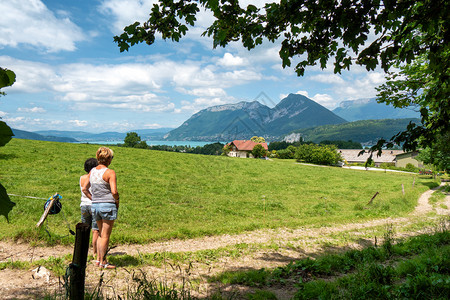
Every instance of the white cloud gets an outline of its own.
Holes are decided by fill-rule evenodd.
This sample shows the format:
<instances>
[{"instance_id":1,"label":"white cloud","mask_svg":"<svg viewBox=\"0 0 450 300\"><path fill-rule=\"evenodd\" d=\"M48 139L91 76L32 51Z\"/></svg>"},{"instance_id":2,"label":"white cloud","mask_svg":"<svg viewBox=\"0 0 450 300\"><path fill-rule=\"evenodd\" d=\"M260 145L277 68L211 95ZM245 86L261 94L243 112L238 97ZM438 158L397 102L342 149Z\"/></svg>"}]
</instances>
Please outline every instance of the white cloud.
<instances>
[{"instance_id":1,"label":"white cloud","mask_svg":"<svg viewBox=\"0 0 450 300\"><path fill-rule=\"evenodd\" d=\"M200 97L221 97L226 96L226 91L221 88L209 87L205 87L207 88L197 88L189 90L184 88L180 88L176 89L181 93L195 96Z\"/></svg>"},{"instance_id":2,"label":"white cloud","mask_svg":"<svg viewBox=\"0 0 450 300\"><path fill-rule=\"evenodd\" d=\"M11 87L11 91L23 93L45 92L53 94L55 101L73 102L72 109L78 111L96 107L108 107L133 111L167 112L176 110L175 105L167 96L160 96L166 93L166 89L173 89L188 95L206 98L227 97L224 88L226 88L264 79L262 75L254 71L248 70L236 70L229 72L224 72L213 65L204 65L197 61L175 62L160 57L158 61L148 61L141 63L128 63L105 65L82 64L78 63L51 66L46 64L19 60L4 56L0 56L0 64L14 70L17 76L17 82Z\"/></svg>"},{"instance_id":3,"label":"white cloud","mask_svg":"<svg viewBox=\"0 0 450 300\"><path fill-rule=\"evenodd\" d=\"M37 62L20 60L7 56L0 56L0 65L14 71L16 75L16 81L8 90L12 92L19 92L34 93L44 91L50 89L52 84L57 78L54 67L46 64Z\"/></svg>"},{"instance_id":4,"label":"white cloud","mask_svg":"<svg viewBox=\"0 0 450 300\"><path fill-rule=\"evenodd\" d=\"M8 114L6 112L0 111L0 118L2 118L6 116Z\"/></svg>"},{"instance_id":5,"label":"white cloud","mask_svg":"<svg viewBox=\"0 0 450 300\"><path fill-rule=\"evenodd\" d=\"M107 106L117 109L125 109L134 111L147 112L154 112L158 113L163 112L169 112L173 111L175 107L175 103L165 103L149 105L138 103L119 103L115 104L111 104Z\"/></svg>"},{"instance_id":6,"label":"white cloud","mask_svg":"<svg viewBox=\"0 0 450 300\"><path fill-rule=\"evenodd\" d=\"M375 71L371 72L367 72L364 74L358 74L361 76L356 76L356 74L353 74L352 85L350 86L344 86L336 90L336 92L341 98L346 100L367 98L371 98L376 96L377 92L375 88L379 86L385 82L385 74L381 71Z\"/></svg>"},{"instance_id":7,"label":"white cloud","mask_svg":"<svg viewBox=\"0 0 450 300\"><path fill-rule=\"evenodd\" d=\"M223 57L224 58L219 59L217 63L219 65L226 67L231 67L242 66L247 64L245 60L242 58L238 56L233 56L233 54L229 53L225 53Z\"/></svg>"},{"instance_id":8,"label":"white cloud","mask_svg":"<svg viewBox=\"0 0 450 300\"><path fill-rule=\"evenodd\" d=\"M338 103L338 101L336 100L331 96L327 94L320 94L318 93L311 97L308 92L309 91L300 90L295 93L296 94L302 95L311 99L325 107L329 109L335 108ZM289 95L287 94L280 94L280 99L283 99Z\"/></svg>"},{"instance_id":9,"label":"white cloud","mask_svg":"<svg viewBox=\"0 0 450 300\"><path fill-rule=\"evenodd\" d=\"M309 79L323 83L330 84L342 84L346 82L342 79L342 77L336 74L317 74L319 75L314 75L309 77Z\"/></svg>"},{"instance_id":10,"label":"white cloud","mask_svg":"<svg viewBox=\"0 0 450 300\"><path fill-rule=\"evenodd\" d=\"M19 128L17 129L24 128L20 126L22 126L25 124L24 119L25 121L25 117L8 117L7 113L3 118L2 121L6 122L8 126L12 127L13 128Z\"/></svg>"},{"instance_id":11,"label":"white cloud","mask_svg":"<svg viewBox=\"0 0 450 300\"><path fill-rule=\"evenodd\" d=\"M30 45L47 52L72 51L76 49L75 43L85 39L81 29L75 24L64 14L57 16L45 6L43 2L39 0L10 0L10 1L0 1L0 11L2 12L0 20L0 46L18 47L22 45Z\"/></svg>"},{"instance_id":12,"label":"white cloud","mask_svg":"<svg viewBox=\"0 0 450 300\"><path fill-rule=\"evenodd\" d=\"M309 98L309 93L306 91L297 91L296 94L302 95Z\"/></svg>"},{"instance_id":13,"label":"white cloud","mask_svg":"<svg viewBox=\"0 0 450 300\"><path fill-rule=\"evenodd\" d=\"M113 17L112 25L113 25L112 31L116 34L122 33L124 27L134 23L134 22L138 21L142 24L144 22L148 20L149 14L154 3L158 2L154 0L105 0L100 3L99 10L102 13Z\"/></svg>"},{"instance_id":14,"label":"white cloud","mask_svg":"<svg viewBox=\"0 0 450 300\"><path fill-rule=\"evenodd\" d=\"M84 102L89 100L89 95L85 93L69 92L65 94L61 99L65 101Z\"/></svg>"},{"instance_id":15,"label":"white cloud","mask_svg":"<svg viewBox=\"0 0 450 300\"><path fill-rule=\"evenodd\" d=\"M230 79L235 83L233 84L238 84L239 82L252 81L258 81L262 79L263 77L260 73L250 70L235 70L237 71L230 72L226 72L223 76L223 80L230 80Z\"/></svg>"},{"instance_id":16,"label":"white cloud","mask_svg":"<svg viewBox=\"0 0 450 300\"><path fill-rule=\"evenodd\" d=\"M327 94L317 94L312 97L312 98L314 101L329 109L332 109L336 107L338 103L334 98Z\"/></svg>"},{"instance_id":17,"label":"white cloud","mask_svg":"<svg viewBox=\"0 0 450 300\"><path fill-rule=\"evenodd\" d=\"M190 112L194 113L211 106L221 105L228 104L236 102L236 99L232 97L225 97L223 98L216 97L212 98L196 98L193 102L185 100L181 102L182 105L181 110L185 112Z\"/></svg>"},{"instance_id":18,"label":"white cloud","mask_svg":"<svg viewBox=\"0 0 450 300\"><path fill-rule=\"evenodd\" d=\"M17 122L22 121L26 118L22 117L15 117L13 118L6 118L4 119L8 121L6 122Z\"/></svg>"},{"instance_id":19,"label":"white cloud","mask_svg":"<svg viewBox=\"0 0 450 300\"><path fill-rule=\"evenodd\" d=\"M18 112L33 113L43 113L47 111L44 108L40 107L34 107L32 108L18 108L17 110Z\"/></svg>"},{"instance_id":20,"label":"white cloud","mask_svg":"<svg viewBox=\"0 0 450 300\"><path fill-rule=\"evenodd\" d=\"M70 123L77 127L86 127L88 124L88 122L84 120L69 120L69 124Z\"/></svg>"},{"instance_id":21,"label":"white cloud","mask_svg":"<svg viewBox=\"0 0 450 300\"><path fill-rule=\"evenodd\" d=\"M144 126L145 128L154 129L158 129L163 127L165 127L157 123L152 123L154 124L145 124Z\"/></svg>"}]
</instances>

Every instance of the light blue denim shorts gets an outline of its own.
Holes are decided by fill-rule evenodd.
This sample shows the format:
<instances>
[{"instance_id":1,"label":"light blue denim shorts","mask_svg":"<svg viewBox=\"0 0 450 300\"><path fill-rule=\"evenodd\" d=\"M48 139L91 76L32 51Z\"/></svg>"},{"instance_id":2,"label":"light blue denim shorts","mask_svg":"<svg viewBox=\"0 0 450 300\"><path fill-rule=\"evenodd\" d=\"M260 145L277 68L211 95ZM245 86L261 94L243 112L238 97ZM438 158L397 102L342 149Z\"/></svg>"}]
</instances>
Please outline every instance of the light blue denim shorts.
<instances>
[{"instance_id":1,"label":"light blue denim shorts","mask_svg":"<svg viewBox=\"0 0 450 300\"><path fill-rule=\"evenodd\" d=\"M92 231L93 230L99 230L96 222L93 217L92 212L91 205L84 205L80 207L81 211L81 221L82 223L91 224Z\"/></svg>"},{"instance_id":2,"label":"light blue denim shorts","mask_svg":"<svg viewBox=\"0 0 450 300\"><path fill-rule=\"evenodd\" d=\"M104 220L116 220L117 218L117 208L115 204L116 203L93 203L92 206L92 215L95 221Z\"/></svg>"}]
</instances>

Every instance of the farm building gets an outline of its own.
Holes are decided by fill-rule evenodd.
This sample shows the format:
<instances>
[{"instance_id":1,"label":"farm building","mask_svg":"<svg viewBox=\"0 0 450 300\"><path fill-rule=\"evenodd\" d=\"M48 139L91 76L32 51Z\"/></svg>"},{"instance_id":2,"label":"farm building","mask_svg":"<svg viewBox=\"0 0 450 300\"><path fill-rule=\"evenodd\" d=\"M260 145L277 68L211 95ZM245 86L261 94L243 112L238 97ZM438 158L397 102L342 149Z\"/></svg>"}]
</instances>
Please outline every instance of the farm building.
<instances>
[{"instance_id":1,"label":"farm building","mask_svg":"<svg viewBox=\"0 0 450 300\"><path fill-rule=\"evenodd\" d=\"M342 156L346 162L346 163L350 164L355 163L365 163L370 155L366 150L364 154L358 156L358 155L362 149L339 149L338 151ZM383 163L389 163L395 166L396 162L396 156L405 152L402 150L383 150L381 156L379 156L375 153L371 156L374 162L376 167L379 167Z\"/></svg>"},{"instance_id":2,"label":"farm building","mask_svg":"<svg viewBox=\"0 0 450 300\"><path fill-rule=\"evenodd\" d=\"M243 158L254 157L251 153L256 144L261 144L265 150L269 150L268 149L267 143L257 143L250 140L235 140L230 143L229 143L225 146L231 146L231 150L228 154L228 156L233 157L239 157Z\"/></svg>"},{"instance_id":3,"label":"farm building","mask_svg":"<svg viewBox=\"0 0 450 300\"><path fill-rule=\"evenodd\" d=\"M419 153L418 151L414 151L414 152L401 153L396 156L396 167L401 167L405 168L408 163L414 165L415 167L422 168L424 167L423 162L421 161L416 160L416 158Z\"/></svg>"}]
</instances>

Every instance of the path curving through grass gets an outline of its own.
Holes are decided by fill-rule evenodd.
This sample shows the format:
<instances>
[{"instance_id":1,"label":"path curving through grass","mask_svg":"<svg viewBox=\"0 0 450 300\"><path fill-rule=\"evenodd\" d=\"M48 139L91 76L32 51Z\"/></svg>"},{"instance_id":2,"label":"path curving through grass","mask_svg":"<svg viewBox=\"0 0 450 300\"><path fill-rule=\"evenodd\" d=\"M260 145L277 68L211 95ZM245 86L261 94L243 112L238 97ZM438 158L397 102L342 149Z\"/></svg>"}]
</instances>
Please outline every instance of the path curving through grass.
<instances>
[{"instance_id":1,"label":"path curving through grass","mask_svg":"<svg viewBox=\"0 0 450 300\"><path fill-rule=\"evenodd\" d=\"M286 229L265 229L242 234L214 236L183 240L173 240L142 245L119 245L110 251L111 259L124 264L116 270L103 272L92 265L87 266L87 287L91 289L98 283L100 275L104 273L104 280L108 283L105 292L113 296L123 294L128 286L133 284L130 274L138 270L150 274L154 279L167 282L180 282L189 277L189 281L195 282L192 291L198 295L207 295L213 287L206 281L209 277L225 271L238 270L257 270L261 268L274 268L305 257L313 257L331 251L340 251L352 248L361 248L380 242L387 225L396 229L396 236L414 235L425 232L443 216L447 218L450 214L450 195L446 193L442 205L434 207L428 202L433 193L442 188L443 184L422 194L413 213L406 217L377 219L365 222L358 222L330 227ZM7 267L0 271L0 293L3 299L26 299L33 295L41 295L43 290L60 290L59 279L55 277L35 279L31 270L16 269ZM28 244L15 243L0 241L0 262L34 262L51 257L61 258L72 254L72 248L66 246L44 247L34 247ZM161 264L139 262L140 257L153 257L167 256ZM281 298L288 297L289 291L284 291L285 295L280 295Z\"/></svg>"}]
</instances>

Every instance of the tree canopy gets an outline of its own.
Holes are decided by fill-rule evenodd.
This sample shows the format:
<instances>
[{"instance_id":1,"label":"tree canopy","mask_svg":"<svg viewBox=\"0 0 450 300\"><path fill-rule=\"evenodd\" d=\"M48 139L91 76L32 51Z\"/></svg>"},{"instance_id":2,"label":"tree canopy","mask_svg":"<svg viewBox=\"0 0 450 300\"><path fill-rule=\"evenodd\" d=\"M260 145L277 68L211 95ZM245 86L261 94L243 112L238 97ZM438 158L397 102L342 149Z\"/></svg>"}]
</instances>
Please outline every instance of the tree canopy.
<instances>
[{"instance_id":1,"label":"tree canopy","mask_svg":"<svg viewBox=\"0 0 450 300\"><path fill-rule=\"evenodd\" d=\"M8 215L11 210L15 205L15 203L11 201L9 197L5 188L0 184L0 215L4 215L8 221ZM10 70L6 69L0 67L0 96L4 96L5 94L1 89L5 87L13 85L16 77L14 72ZM0 146L3 146L8 143L11 139L13 135L11 128L4 122L0 120Z\"/></svg>"},{"instance_id":2,"label":"tree canopy","mask_svg":"<svg viewBox=\"0 0 450 300\"><path fill-rule=\"evenodd\" d=\"M256 144L253 149L251 153L252 153L253 157L256 158L265 157L267 154L267 152L261 144Z\"/></svg>"},{"instance_id":3,"label":"tree canopy","mask_svg":"<svg viewBox=\"0 0 450 300\"><path fill-rule=\"evenodd\" d=\"M293 59L300 61L295 65L295 72L300 76L304 74L306 67L319 64L322 69L333 59L334 72L338 73L354 64L364 66L368 70L373 70L379 65L386 73L394 66L420 63L419 58L426 62L426 80L421 82L424 86L417 86L419 91L424 88L430 87L420 101L407 95L402 98L388 84L381 92L381 102L390 103L397 107L404 107L410 105L420 105L423 124L413 124L392 140L397 143L402 143L405 150L414 150L417 146L417 140L419 136L426 145L435 142L436 131L448 131L448 112L450 61L449 57L450 49L450 1L442 0L308 0L284 0L274 3L268 3L261 9L251 4L241 8L239 1L215 0L160 0L151 10L149 19L142 24L136 22L124 28L124 32L114 38L121 51L128 51L131 46L144 42L150 45L154 43L158 34L165 40L179 41L197 21L196 16L201 7L214 15L214 21L202 35L212 37L214 48L218 46L224 47L232 41L241 41L244 47L250 50L263 43L264 40L281 43L279 53L283 67L291 66ZM447 109L445 114L438 108L444 101ZM385 144L390 145L390 141L379 142L378 149ZM389 73L390 79L395 80L395 73Z\"/></svg>"},{"instance_id":4,"label":"tree canopy","mask_svg":"<svg viewBox=\"0 0 450 300\"><path fill-rule=\"evenodd\" d=\"M141 137L135 132L128 132L124 140L124 147L138 147L138 146L141 142Z\"/></svg>"},{"instance_id":5,"label":"tree canopy","mask_svg":"<svg viewBox=\"0 0 450 300\"><path fill-rule=\"evenodd\" d=\"M253 136L250 140L256 143L264 143L266 142L264 137Z\"/></svg>"}]
</instances>

